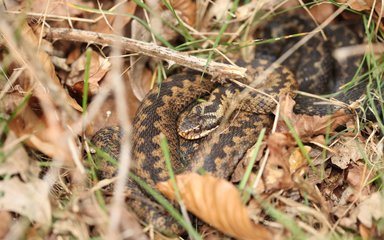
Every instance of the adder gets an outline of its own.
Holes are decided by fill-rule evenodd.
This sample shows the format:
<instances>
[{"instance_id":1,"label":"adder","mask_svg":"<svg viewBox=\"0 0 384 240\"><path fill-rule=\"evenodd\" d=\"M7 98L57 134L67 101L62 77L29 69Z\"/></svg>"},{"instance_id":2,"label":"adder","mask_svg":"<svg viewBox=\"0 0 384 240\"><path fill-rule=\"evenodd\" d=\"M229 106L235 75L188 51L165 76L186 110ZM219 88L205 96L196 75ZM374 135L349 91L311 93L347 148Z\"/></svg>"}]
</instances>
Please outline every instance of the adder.
<instances>
[{"instance_id":1,"label":"adder","mask_svg":"<svg viewBox=\"0 0 384 240\"><path fill-rule=\"evenodd\" d=\"M361 56L348 58L347 62L339 63L332 57L332 49L360 43L362 39L350 26L343 24L335 24L325 29L327 41L318 33L288 59L283 65L275 66L275 70L267 76L266 85L258 90L268 94L269 98L252 90L248 93L248 97L241 100L233 113L222 128L214 130L223 120L227 108L232 107L239 94L245 88L229 81L223 84L215 82L209 77L196 72L186 71L170 76L158 86L149 91L138 110L133 123L132 148L134 165L132 171L154 189L157 182L168 180L169 176L160 145L162 133L168 141L172 165L176 172L195 171L200 168L217 177L228 178L232 173L236 165L242 158L248 149L254 144L261 129L270 126L273 119L274 104L281 94L295 95L294 91L298 86L299 90L319 94L334 92L353 78L361 62ZM153 225L159 230L166 233L182 234L185 230L171 217L169 213L131 180L129 179L127 203L142 220ZM250 64L240 60L236 64L246 67L255 76L262 75L264 70L273 65L273 61L290 47L298 40L291 38L257 46L255 59ZM275 17L262 30L261 38L268 39L299 33L309 32L315 28L313 21L304 16ZM119 154L119 143L121 136L119 127L107 127L97 132L91 142L117 159ZM333 112L341 106L314 105L315 99L299 95L296 99L295 112L322 115ZM366 89L366 84L360 83L347 94L340 94L335 98L347 103L360 97ZM198 98L209 98L205 103L196 104ZM199 140L185 140L179 133L185 137ZM186 110L180 121L179 115ZM214 121L200 121L209 118ZM221 132L213 137L217 131Z\"/></svg>"}]
</instances>

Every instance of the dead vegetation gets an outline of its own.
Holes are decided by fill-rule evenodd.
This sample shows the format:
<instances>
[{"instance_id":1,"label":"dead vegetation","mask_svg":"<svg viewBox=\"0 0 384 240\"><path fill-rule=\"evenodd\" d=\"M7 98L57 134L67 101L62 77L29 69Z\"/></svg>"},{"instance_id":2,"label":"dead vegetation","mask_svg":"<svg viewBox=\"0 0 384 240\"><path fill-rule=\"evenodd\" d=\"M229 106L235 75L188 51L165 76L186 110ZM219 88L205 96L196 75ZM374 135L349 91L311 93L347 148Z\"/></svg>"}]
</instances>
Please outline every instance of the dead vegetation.
<instances>
[{"instance_id":1,"label":"dead vegetation","mask_svg":"<svg viewBox=\"0 0 384 240\"><path fill-rule=\"evenodd\" d=\"M123 138L118 176L99 181L96 172L99 167L92 159L88 140L99 128L120 125L129 133L132 120L141 101L152 86L158 84L179 66L200 70L221 79L228 77L235 79L244 77L244 69L230 64L222 64L238 58L252 59L255 46L263 42L254 38L254 32L269 16L297 8L298 14L309 14L320 26L311 33L304 33L298 39L303 42L336 18L350 19L362 14L366 31L366 43L353 48L337 50L336 56L364 53L366 61L371 67L364 78L380 83L384 74L383 49L383 6L381 1L318 1L309 3L301 1L237 1L222 0L208 1L99 1L3 1L0 7L0 60L1 64L0 121L1 126L0 191L0 238L11 239L27 238L130 239L167 238L155 231L149 223L141 223L124 203L125 180L131 163L129 137ZM217 233L206 226L188 233L192 239L224 238L223 233L238 239L380 239L384 237L383 152L383 113L374 102L383 102L381 88L367 92L365 108L356 103L355 109L371 108L376 120L364 121L341 111L330 117L313 117L293 114L293 99L282 99L276 112L276 119L271 132L266 133L238 166L231 179L218 179L208 175L187 174L176 177L181 200L175 194L172 182L159 183L159 190L167 197L182 202L182 206L221 232ZM111 198L103 195L103 188L111 183L116 185ZM341 131L334 130L339 126L343 126Z\"/></svg>"}]
</instances>

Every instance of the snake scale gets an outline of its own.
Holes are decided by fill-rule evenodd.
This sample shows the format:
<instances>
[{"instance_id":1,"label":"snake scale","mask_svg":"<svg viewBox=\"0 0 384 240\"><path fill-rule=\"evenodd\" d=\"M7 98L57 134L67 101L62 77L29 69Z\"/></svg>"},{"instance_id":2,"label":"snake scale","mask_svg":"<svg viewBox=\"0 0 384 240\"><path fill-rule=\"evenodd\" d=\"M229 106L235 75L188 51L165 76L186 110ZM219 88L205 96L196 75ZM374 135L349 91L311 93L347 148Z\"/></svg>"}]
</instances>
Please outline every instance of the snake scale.
<instances>
[{"instance_id":1,"label":"snake scale","mask_svg":"<svg viewBox=\"0 0 384 240\"><path fill-rule=\"evenodd\" d=\"M204 138L193 141L185 140L179 136L177 127L179 115L186 109L190 109L183 115L190 115L191 108L198 112L211 113L219 110L225 112L225 107L218 107L217 102L229 100L222 104L229 106L243 88L230 83L222 84L216 83L208 77L201 77L201 73L185 71L169 77L161 85L154 88L147 94L138 110L134 121L132 157L134 163L133 172L153 188L157 182L168 180L169 176L160 146L161 133L168 140L171 157L171 162L176 172L195 171L201 168L217 177L228 178L233 171L236 165L255 142L259 131L264 127L270 126L273 118L270 113L275 108L262 100L255 104L252 99L258 98L256 94L251 92L249 97L240 102L241 107L236 109L226 124ZM324 29L329 40L324 40L320 33L316 35L290 57L282 66L278 66L268 78L269 83L271 78L279 81L270 83L269 90L277 90L278 84L283 94L291 94L292 90L287 91L288 87L295 89L296 83L289 81L296 78L299 84L299 90L320 94L334 92L342 85L351 80L361 61L361 57L349 59L347 63L338 63L331 57L332 49L343 46L352 45L361 42L361 38L348 26L344 24L336 24L331 28ZM184 231L160 205L156 203L130 179L129 181L127 203L142 220L153 225L162 232L180 234ZM314 30L315 24L305 16L276 17L264 27L260 36L266 39ZM238 64L245 67L256 75L271 65L275 59L294 44L298 39L288 39L258 46L255 60L248 64L240 60ZM118 158L120 133L119 127L108 127L98 131L92 139L96 146L107 152L114 158ZM317 106L313 104L313 99L297 95L295 111L301 113L324 115L335 110L333 106ZM352 94L342 94L337 97L340 101L352 101L360 97L365 88L365 84L360 84ZM194 105L197 99L208 95L212 92L210 100L202 105ZM256 113L252 109L260 107L266 111L262 114ZM189 122L192 118L187 116L179 126L179 130L185 122ZM337 78L336 82L327 80ZM278 94L273 97L278 100ZM268 91L268 86L263 90ZM218 121L222 121L223 115Z\"/></svg>"}]
</instances>

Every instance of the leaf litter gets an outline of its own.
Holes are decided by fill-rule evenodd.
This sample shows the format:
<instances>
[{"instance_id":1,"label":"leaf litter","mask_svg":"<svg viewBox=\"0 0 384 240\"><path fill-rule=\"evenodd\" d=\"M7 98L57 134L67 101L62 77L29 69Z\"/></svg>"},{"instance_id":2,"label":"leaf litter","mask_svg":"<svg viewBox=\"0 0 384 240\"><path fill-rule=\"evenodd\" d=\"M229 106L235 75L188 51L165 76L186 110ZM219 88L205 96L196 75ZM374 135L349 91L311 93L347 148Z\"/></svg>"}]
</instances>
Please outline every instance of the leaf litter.
<instances>
[{"instance_id":1,"label":"leaf litter","mask_svg":"<svg viewBox=\"0 0 384 240\"><path fill-rule=\"evenodd\" d=\"M11 227L21 223L25 217L29 222L24 233L15 236L64 237L71 236L80 239L107 235L109 197L101 197L102 188L99 179L85 175L84 167L91 173L94 162L79 162L83 148L76 136L90 136L100 127L118 124L115 107L116 99L107 92L104 101L97 103L96 99L104 89L108 89L111 68L108 59L109 47L93 45L90 85L91 100L89 116L93 111L101 113L84 125L83 134L77 129L76 124L83 123L81 101L83 88L84 52L86 45L64 41L44 42L51 55L40 49L33 60L25 48L13 48L6 29L0 25L2 36L0 49L3 75L7 77L18 76L10 89L1 93L2 136L0 171L0 219L0 238L12 236ZM341 126L358 129L359 125L350 114L340 111L326 117L298 115L293 112L294 101L288 98L280 100L280 110L275 131L267 136L260 151L245 190L240 192L236 187L249 164L249 156L241 161L230 181L193 173L175 177L184 203L188 210L223 233L238 239L266 239L295 237L294 227L298 227L309 236L319 235L325 237L334 232L345 237L380 238L384 233L380 223L383 219L383 195L381 191L382 159L382 143L376 134L370 135L368 142L365 132L347 132L333 139ZM154 41L156 30L167 41L175 42L181 32L171 28L181 21L192 36L199 36L204 40L201 46L207 48L228 14L233 1L215 1L211 4L199 1L169 1L179 19L175 19L173 14L163 2L148 1L148 5L157 11L152 12L137 5L138 1L128 1L115 6L103 0L102 6L86 1L32 1L30 5L20 4L16 1L6 1L8 14L18 16L18 11L28 13L28 25L9 25L24 33L26 47L37 50L41 43L42 27L73 27L103 33L114 33L115 15L100 11L121 8L126 13L122 25L126 26L127 36L144 41ZM127 68L122 71L128 90L126 101L132 119L142 97L166 72L159 60L135 55L127 63ZM120 228L122 236L128 239L146 239L138 222L124 205ZM383 31L381 2L369 1L347 1L352 10L370 12L379 29ZM235 14L239 21L249 19L260 9L269 10L277 5L270 3L259 6L255 0L240 6ZM323 2L309 9L315 20L321 22L336 10L336 6ZM174 196L172 185L168 183L159 183L160 190L173 200ZM40 152L52 159L48 161L34 157L33 152ZM235 21L228 29L226 38L240 26ZM147 226L148 237L153 238L153 230ZM148 27L158 26L154 32L147 32ZM136 17L146 21L146 27L137 21ZM291 219L291 224L284 223L283 218ZM233 53L228 53L229 58L237 58ZM302 13L309 12L302 5ZM47 227L52 231L38 231ZM218 52L224 51L223 46L219 46ZM346 18L349 13L344 12L342 16ZM37 68L34 61L42 64ZM30 99L24 104L26 95ZM294 1L288 1L286 8ZM298 144L295 134L301 140ZM61 192L56 196L53 191ZM203 237L209 239L209 234Z\"/></svg>"}]
</instances>

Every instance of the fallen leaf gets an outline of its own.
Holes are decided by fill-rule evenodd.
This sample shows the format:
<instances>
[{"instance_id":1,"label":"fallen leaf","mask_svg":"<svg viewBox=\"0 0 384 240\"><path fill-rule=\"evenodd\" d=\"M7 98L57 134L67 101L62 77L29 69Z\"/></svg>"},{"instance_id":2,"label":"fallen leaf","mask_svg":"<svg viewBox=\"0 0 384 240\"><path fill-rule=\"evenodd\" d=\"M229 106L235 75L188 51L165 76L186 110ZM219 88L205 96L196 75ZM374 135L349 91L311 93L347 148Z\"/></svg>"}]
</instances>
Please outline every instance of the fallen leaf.
<instances>
[{"instance_id":1,"label":"fallen leaf","mask_svg":"<svg viewBox=\"0 0 384 240\"><path fill-rule=\"evenodd\" d=\"M231 6L231 1L229 0L217 0L212 4L207 13L204 17L204 21L202 23L202 29L206 30L215 26L215 25L219 25L223 23L226 17Z\"/></svg>"},{"instance_id":2,"label":"fallen leaf","mask_svg":"<svg viewBox=\"0 0 384 240\"><path fill-rule=\"evenodd\" d=\"M97 93L99 88L98 82L104 77L106 73L110 70L111 64L108 59L105 58L96 52L92 50L91 54L91 58L88 83L89 83L89 92L91 96ZM71 71L68 76L66 83L71 88L76 92L82 96L83 92L84 78L85 67L86 57L84 52L72 65Z\"/></svg>"},{"instance_id":3,"label":"fallen leaf","mask_svg":"<svg viewBox=\"0 0 384 240\"><path fill-rule=\"evenodd\" d=\"M137 5L134 1L125 1L115 5L113 11L118 12L124 13L124 15L119 15L120 20L119 25L123 27L127 27L125 26L130 22L132 17L136 11ZM93 31L103 33L109 34L113 34L117 32L120 32L121 30L115 28L114 23L116 17L114 14L110 15L111 14L105 14L102 19L95 24L92 29Z\"/></svg>"},{"instance_id":4,"label":"fallen leaf","mask_svg":"<svg viewBox=\"0 0 384 240\"><path fill-rule=\"evenodd\" d=\"M51 223L51 206L49 200L49 188L46 182L37 178L30 178L27 182L23 182L16 177L0 181L0 210L12 211L27 217L32 221L47 225Z\"/></svg>"},{"instance_id":5,"label":"fallen leaf","mask_svg":"<svg viewBox=\"0 0 384 240\"><path fill-rule=\"evenodd\" d=\"M335 205L332 210L332 214L337 217L340 225L351 229L356 229L357 227L357 217L356 208L352 209L352 211L349 211L349 205Z\"/></svg>"},{"instance_id":6,"label":"fallen leaf","mask_svg":"<svg viewBox=\"0 0 384 240\"><path fill-rule=\"evenodd\" d=\"M360 224L359 227L359 231L361 236L363 240L366 240L373 239L373 234L371 233L375 230L372 228L368 228L362 224Z\"/></svg>"},{"instance_id":7,"label":"fallen leaf","mask_svg":"<svg viewBox=\"0 0 384 240\"><path fill-rule=\"evenodd\" d=\"M362 159L362 151L364 151L364 146L361 142L356 139L349 138L345 138L334 145L333 149L335 153L331 155L331 162L335 165L342 169L346 169L349 165L352 162L350 161L355 162L358 160Z\"/></svg>"},{"instance_id":8,"label":"fallen leaf","mask_svg":"<svg viewBox=\"0 0 384 240\"><path fill-rule=\"evenodd\" d=\"M294 149L294 150L291 154L288 161L289 161L289 167L291 174L293 174L298 170L308 165L308 161L303 154L299 147L298 147ZM312 148L308 146L304 146L304 151L305 151L309 154Z\"/></svg>"},{"instance_id":9,"label":"fallen leaf","mask_svg":"<svg viewBox=\"0 0 384 240\"><path fill-rule=\"evenodd\" d=\"M81 0L72 0L68 1L54 0L49 1L41 0L34 0L33 2L19 1L20 5L14 5L11 10L25 11L38 13L65 17L70 16L75 16L81 14L83 11L78 8L72 7L67 3L91 7L91 3Z\"/></svg>"},{"instance_id":10,"label":"fallen leaf","mask_svg":"<svg viewBox=\"0 0 384 240\"><path fill-rule=\"evenodd\" d=\"M194 1L190 0L171 0L170 3L176 12L178 12L182 20L191 26L194 26L195 22L196 10L196 4Z\"/></svg>"},{"instance_id":11,"label":"fallen leaf","mask_svg":"<svg viewBox=\"0 0 384 240\"><path fill-rule=\"evenodd\" d=\"M271 239L272 235L267 229L259 224L252 223L249 217L247 209L242 203L239 191L230 183L223 179L216 178L210 175L206 175L202 176L195 173L189 173L176 176L177 185L182 199L187 209L195 215L224 233L239 239ZM175 200L175 193L171 181L157 183L157 188L166 196L170 199Z\"/></svg>"},{"instance_id":12,"label":"fallen leaf","mask_svg":"<svg viewBox=\"0 0 384 240\"><path fill-rule=\"evenodd\" d=\"M295 131L303 142L309 141L314 137L321 134L329 134L329 132L334 130L337 127L346 123L354 117L350 114L346 113L343 109L339 110L328 116L311 116L303 114L294 114L293 109L296 102L288 95L280 101L280 106L279 121L277 125L277 132L288 132L290 131L283 119L285 118L289 120L293 127Z\"/></svg>"},{"instance_id":13,"label":"fallen leaf","mask_svg":"<svg viewBox=\"0 0 384 240\"><path fill-rule=\"evenodd\" d=\"M0 239L5 239L5 238L11 227L12 219L12 217L10 213L6 211L0 211L0 220L1 218L0 225Z\"/></svg>"},{"instance_id":14,"label":"fallen leaf","mask_svg":"<svg viewBox=\"0 0 384 240\"><path fill-rule=\"evenodd\" d=\"M372 0L338 0L338 2L342 3L346 3L349 7L357 11L370 10L372 8L373 4L376 1Z\"/></svg>"},{"instance_id":15,"label":"fallen leaf","mask_svg":"<svg viewBox=\"0 0 384 240\"><path fill-rule=\"evenodd\" d=\"M52 126L48 129L44 119L36 115L36 113L32 110L30 106L26 106L10 123L9 126L16 134L19 137L27 138L24 142L29 146L42 152L46 155L51 157L55 157L59 156L65 156L65 159L69 160L71 156L67 154L69 151L62 142L58 142L58 137L64 135L64 130L58 126Z\"/></svg>"},{"instance_id":16,"label":"fallen leaf","mask_svg":"<svg viewBox=\"0 0 384 240\"><path fill-rule=\"evenodd\" d=\"M337 9L335 5L331 4L327 4L325 3L323 4L314 4L314 5L310 7L310 11L313 16L319 24L323 22L329 17L331 16L333 12Z\"/></svg>"},{"instance_id":17,"label":"fallen leaf","mask_svg":"<svg viewBox=\"0 0 384 240\"><path fill-rule=\"evenodd\" d=\"M55 68L53 64L49 55L44 51L41 50L36 53L37 60L41 63L42 67L45 71L50 77L51 83L56 86L56 94L60 94L66 99L68 104L78 111L82 111L82 107L65 91L60 82L56 74ZM39 82L33 82L33 86L30 86L33 91L34 95L38 96L40 100L44 98L44 101L49 101L52 106L54 106L54 100L52 97L52 93L48 95L49 89ZM37 46L39 46L39 40L36 36L33 30L25 23L22 30L23 38L25 39L26 43L31 45L38 49ZM22 65L25 63L23 59L16 59ZM26 92L29 89L25 89Z\"/></svg>"},{"instance_id":18,"label":"fallen leaf","mask_svg":"<svg viewBox=\"0 0 384 240\"><path fill-rule=\"evenodd\" d=\"M287 133L274 133L269 136L267 142L268 148L270 151L269 158L266 165L263 175L265 186L268 190L284 189L289 188L293 186L293 182L291 176L290 168L288 160L295 147L296 143L291 135Z\"/></svg>"},{"instance_id":19,"label":"fallen leaf","mask_svg":"<svg viewBox=\"0 0 384 240\"><path fill-rule=\"evenodd\" d=\"M373 220L378 221L376 220L383 219L384 217L384 200L383 196L381 192L376 192L371 195L357 206L358 212L358 217L359 221L367 227L370 228L373 226Z\"/></svg>"},{"instance_id":20,"label":"fallen leaf","mask_svg":"<svg viewBox=\"0 0 384 240\"><path fill-rule=\"evenodd\" d=\"M371 194L372 189L371 191L372 185L370 184L366 184L367 182L371 182L375 176L375 171L372 170L368 168L366 164L360 163L355 163L357 164L353 164L348 168L346 181L349 185L354 191L349 201L354 201L362 199L360 198L364 198L368 195Z\"/></svg>"},{"instance_id":21,"label":"fallen leaf","mask_svg":"<svg viewBox=\"0 0 384 240\"><path fill-rule=\"evenodd\" d=\"M10 131L7 135L7 137L3 145L0 149L0 152L4 153L5 158L1 161L0 168L0 176L8 175L10 176L15 174L19 174L23 180L27 180L29 176L29 173L33 173L34 176L38 176L39 170L40 170L35 163L36 162L31 162L29 157L22 144L25 139L18 139L13 131Z\"/></svg>"}]
</instances>

